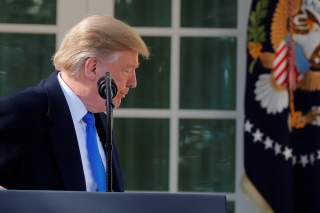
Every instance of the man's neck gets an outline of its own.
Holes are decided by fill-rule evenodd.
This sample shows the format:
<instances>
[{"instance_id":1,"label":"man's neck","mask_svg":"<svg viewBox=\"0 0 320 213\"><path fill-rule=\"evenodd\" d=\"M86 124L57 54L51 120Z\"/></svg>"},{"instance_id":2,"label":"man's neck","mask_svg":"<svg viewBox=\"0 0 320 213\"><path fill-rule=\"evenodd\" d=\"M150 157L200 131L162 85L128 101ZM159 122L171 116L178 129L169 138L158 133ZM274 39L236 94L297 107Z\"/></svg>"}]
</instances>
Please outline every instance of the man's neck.
<instances>
[{"instance_id":1,"label":"man's neck","mask_svg":"<svg viewBox=\"0 0 320 213\"><path fill-rule=\"evenodd\" d=\"M93 102L90 99L90 91L89 87L86 87L86 85L89 85L89 82L85 82L85 81L84 77L80 75L78 76L72 76L67 72L69 71L60 71L60 75L62 79L71 89L80 99L86 107L88 111L92 112L96 112L97 110L94 105L90 104Z\"/></svg>"}]
</instances>

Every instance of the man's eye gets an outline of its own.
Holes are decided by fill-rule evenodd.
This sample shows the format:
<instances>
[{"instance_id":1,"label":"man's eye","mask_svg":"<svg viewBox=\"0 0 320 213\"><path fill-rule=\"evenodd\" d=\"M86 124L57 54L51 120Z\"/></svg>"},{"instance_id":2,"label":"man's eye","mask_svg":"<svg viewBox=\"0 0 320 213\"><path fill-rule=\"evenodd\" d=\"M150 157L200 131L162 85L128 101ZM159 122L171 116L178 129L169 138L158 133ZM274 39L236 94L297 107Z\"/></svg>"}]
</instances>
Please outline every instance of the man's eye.
<instances>
[{"instance_id":1,"label":"man's eye","mask_svg":"<svg viewBox=\"0 0 320 213\"><path fill-rule=\"evenodd\" d=\"M129 73L130 73L134 70L130 68L131 69L125 69L124 72Z\"/></svg>"}]
</instances>

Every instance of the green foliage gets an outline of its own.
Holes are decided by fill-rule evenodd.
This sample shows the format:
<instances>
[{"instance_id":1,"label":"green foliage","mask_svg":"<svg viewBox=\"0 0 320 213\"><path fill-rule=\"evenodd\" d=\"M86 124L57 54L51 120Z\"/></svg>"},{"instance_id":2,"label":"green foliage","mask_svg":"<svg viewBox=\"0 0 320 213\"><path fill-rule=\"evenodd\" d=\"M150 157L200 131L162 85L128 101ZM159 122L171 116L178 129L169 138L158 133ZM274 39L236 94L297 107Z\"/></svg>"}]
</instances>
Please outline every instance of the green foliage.
<instances>
[{"instance_id":1,"label":"green foliage","mask_svg":"<svg viewBox=\"0 0 320 213\"><path fill-rule=\"evenodd\" d=\"M251 41L259 43L265 41L265 28L262 24L263 19L266 17L267 13L267 8L269 1L270 0L260 0L256 5L256 6L255 10L251 12L249 19L248 34L248 40Z\"/></svg>"},{"instance_id":2,"label":"green foliage","mask_svg":"<svg viewBox=\"0 0 320 213\"><path fill-rule=\"evenodd\" d=\"M263 24L263 19L266 17L267 13L267 9L269 1L270 0L260 0L256 5L255 10L252 11L249 17L248 35L247 37L248 41L258 43L264 43L266 39L265 27ZM257 59L255 58L256 59L252 60L249 66L249 73L253 73L254 67L257 63Z\"/></svg>"}]
</instances>

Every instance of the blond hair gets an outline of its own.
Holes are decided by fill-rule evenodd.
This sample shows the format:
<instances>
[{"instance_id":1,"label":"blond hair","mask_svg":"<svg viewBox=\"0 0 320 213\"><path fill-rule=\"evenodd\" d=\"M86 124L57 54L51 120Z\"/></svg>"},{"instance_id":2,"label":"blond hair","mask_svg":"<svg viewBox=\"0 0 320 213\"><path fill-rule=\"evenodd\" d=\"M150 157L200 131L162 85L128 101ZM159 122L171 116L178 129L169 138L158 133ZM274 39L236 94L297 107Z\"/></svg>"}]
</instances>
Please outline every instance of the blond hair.
<instances>
[{"instance_id":1,"label":"blond hair","mask_svg":"<svg viewBox=\"0 0 320 213\"><path fill-rule=\"evenodd\" d=\"M149 57L149 51L146 45L138 33L131 27L117 19L107 16L94 15L86 18L72 28L65 36L59 48L53 57L53 62L56 69L59 70L75 71L80 69L86 59L90 57L104 57L119 51L135 51L139 54L147 58Z\"/></svg>"}]
</instances>

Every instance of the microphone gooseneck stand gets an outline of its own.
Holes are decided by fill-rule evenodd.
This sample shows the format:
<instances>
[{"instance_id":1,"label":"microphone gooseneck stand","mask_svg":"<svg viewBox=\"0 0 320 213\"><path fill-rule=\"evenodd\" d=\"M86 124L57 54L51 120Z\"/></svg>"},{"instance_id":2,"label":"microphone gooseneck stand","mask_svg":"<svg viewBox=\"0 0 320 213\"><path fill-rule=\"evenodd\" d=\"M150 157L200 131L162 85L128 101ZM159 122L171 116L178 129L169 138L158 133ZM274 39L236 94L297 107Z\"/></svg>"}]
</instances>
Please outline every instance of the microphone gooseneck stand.
<instances>
[{"instance_id":1,"label":"microphone gooseneck stand","mask_svg":"<svg viewBox=\"0 0 320 213\"><path fill-rule=\"evenodd\" d=\"M107 161L108 186L108 190L109 192L113 192L113 174L112 163L113 145L112 141L113 119L113 110L114 106L112 100L112 98L116 96L117 92L117 87L112 78L110 73L108 71L105 76L98 81L98 88L100 96L104 98L105 99L107 120L106 139Z\"/></svg>"}]
</instances>

